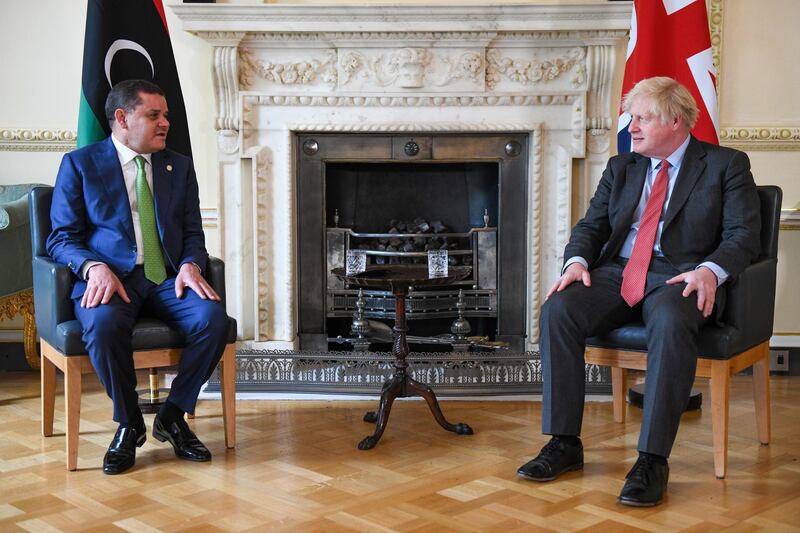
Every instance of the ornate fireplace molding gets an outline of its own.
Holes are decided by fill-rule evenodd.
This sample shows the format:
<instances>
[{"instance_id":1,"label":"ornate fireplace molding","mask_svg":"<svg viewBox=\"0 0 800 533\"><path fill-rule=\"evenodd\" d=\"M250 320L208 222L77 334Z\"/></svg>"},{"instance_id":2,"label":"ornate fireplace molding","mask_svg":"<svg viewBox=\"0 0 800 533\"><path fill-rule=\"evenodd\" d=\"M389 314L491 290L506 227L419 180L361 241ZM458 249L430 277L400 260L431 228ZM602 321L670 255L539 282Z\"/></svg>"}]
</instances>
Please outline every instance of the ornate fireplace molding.
<instances>
[{"instance_id":1,"label":"ornate fireplace molding","mask_svg":"<svg viewBox=\"0 0 800 533\"><path fill-rule=\"evenodd\" d=\"M241 295L241 301L228 301L234 315L240 318L240 334L246 349L296 349L297 298L295 225L294 134L310 132L458 132L467 133L528 132L529 136L527 241L519 246L527 255L527 349L536 349L541 286L550 283L571 222L573 181L583 190L592 188L597 168L607 160L615 102L610 101L617 58L630 24L630 4L610 3L577 5L411 6L186 4L171 6L186 29L213 44L222 203L219 220L231 294Z\"/></svg>"}]
</instances>

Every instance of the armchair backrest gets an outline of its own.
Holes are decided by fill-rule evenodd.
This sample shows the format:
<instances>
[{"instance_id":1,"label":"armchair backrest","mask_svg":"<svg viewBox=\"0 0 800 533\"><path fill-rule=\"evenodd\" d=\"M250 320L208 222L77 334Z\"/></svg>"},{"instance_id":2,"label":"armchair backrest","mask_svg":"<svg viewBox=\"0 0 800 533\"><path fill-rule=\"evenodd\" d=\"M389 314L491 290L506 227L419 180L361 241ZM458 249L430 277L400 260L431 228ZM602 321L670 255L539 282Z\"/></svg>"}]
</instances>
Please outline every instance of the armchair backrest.
<instances>
[{"instance_id":1,"label":"armchair backrest","mask_svg":"<svg viewBox=\"0 0 800 533\"><path fill-rule=\"evenodd\" d=\"M776 290L778 238L782 192L778 186L757 186L761 208L761 252L756 262L747 267L728 287L727 300L722 319L724 323L734 327L739 331L741 336L739 350L749 348L767 340L772 336Z\"/></svg>"},{"instance_id":2,"label":"armchair backrest","mask_svg":"<svg viewBox=\"0 0 800 533\"><path fill-rule=\"evenodd\" d=\"M47 239L51 231L51 226L50 211L53 191L53 187L47 186L40 186L31 190L29 194L29 209L31 229L32 249L34 257L48 257L46 246Z\"/></svg>"},{"instance_id":3,"label":"armchair backrest","mask_svg":"<svg viewBox=\"0 0 800 533\"><path fill-rule=\"evenodd\" d=\"M778 249L778 236L780 220L780 213L782 201L782 191L779 187L771 185L757 186L761 208L761 252L758 260L769 258L776 258Z\"/></svg>"}]
</instances>

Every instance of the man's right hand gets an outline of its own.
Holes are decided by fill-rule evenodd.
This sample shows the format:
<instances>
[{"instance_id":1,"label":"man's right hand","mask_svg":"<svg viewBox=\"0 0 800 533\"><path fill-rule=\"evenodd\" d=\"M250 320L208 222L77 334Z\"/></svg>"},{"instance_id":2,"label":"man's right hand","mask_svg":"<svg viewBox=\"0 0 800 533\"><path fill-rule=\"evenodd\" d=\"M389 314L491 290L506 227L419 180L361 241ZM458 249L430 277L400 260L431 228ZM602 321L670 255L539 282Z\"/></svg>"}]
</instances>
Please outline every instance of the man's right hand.
<instances>
[{"instance_id":1,"label":"man's right hand","mask_svg":"<svg viewBox=\"0 0 800 533\"><path fill-rule=\"evenodd\" d=\"M548 299L553 293L562 291L571 284L577 281L581 281L587 287L591 287L591 279L589 271L584 265L579 262L574 262L567 267L563 274L555 284L551 288L545 297Z\"/></svg>"},{"instance_id":2,"label":"man's right hand","mask_svg":"<svg viewBox=\"0 0 800 533\"><path fill-rule=\"evenodd\" d=\"M130 300L123 285L119 279L107 265L100 263L91 267L87 273L88 278L86 291L85 291L81 301L81 307L86 308L94 308L101 304L107 304L115 293L118 293L121 299L126 303L130 303Z\"/></svg>"}]
</instances>

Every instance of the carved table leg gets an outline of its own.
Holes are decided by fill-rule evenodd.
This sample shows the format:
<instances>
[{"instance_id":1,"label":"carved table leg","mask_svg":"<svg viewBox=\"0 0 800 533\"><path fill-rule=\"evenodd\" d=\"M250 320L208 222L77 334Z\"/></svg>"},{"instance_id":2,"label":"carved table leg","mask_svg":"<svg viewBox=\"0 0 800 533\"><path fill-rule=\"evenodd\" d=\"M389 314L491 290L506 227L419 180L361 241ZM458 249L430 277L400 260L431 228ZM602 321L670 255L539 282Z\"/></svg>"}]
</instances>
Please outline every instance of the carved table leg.
<instances>
[{"instance_id":1,"label":"carved table leg","mask_svg":"<svg viewBox=\"0 0 800 533\"><path fill-rule=\"evenodd\" d=\"M449 431L459 434L472 435L473 431L471 427L465 423L450 424L445 418L441 410L436 397L432 389L427 385L421 383L409 378L406 385L414 395L422 396L426 401L434 417L441 427Z\"/></svg>"},{"instance_id":2,"label":"carved table leg","mask_svg":"<svg viewBox=\"0 0 800 533\"><path fill-rule=\"evenodd\" d=\"M396 373L387 384L390 386L384 386L377 414L377 422L375 431L373 435L365 437L358 445L359 450L365 450L372 449L379 441L386 427L393 402L402 393L404 377L401 373ZM367 416L372 414L368 412Z\"/></svg>"}]
</instances>

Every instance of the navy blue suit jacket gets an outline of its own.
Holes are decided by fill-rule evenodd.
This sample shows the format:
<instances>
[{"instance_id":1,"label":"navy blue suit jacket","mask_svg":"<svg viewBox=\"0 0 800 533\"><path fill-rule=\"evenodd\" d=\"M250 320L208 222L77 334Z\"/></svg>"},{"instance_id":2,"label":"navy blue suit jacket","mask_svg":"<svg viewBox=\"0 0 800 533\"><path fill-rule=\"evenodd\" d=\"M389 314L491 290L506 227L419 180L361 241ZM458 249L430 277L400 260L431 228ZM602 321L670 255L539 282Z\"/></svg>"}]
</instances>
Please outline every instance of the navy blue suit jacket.
<instances>
[{"instance_id":1,"label":"navy blue suit jacket","mask_svg":"<svg viewBox=\"0 0 800 533\"><path fill-rule=\"evenodd\" d=\"M137 252L129 199L116 150L110 138L64 155L56 180L51 209L52 232L47 241L47 253L57 262L65 264L79 277L82 265L89 260L106 263L122 281L134 269ZM204 272L208 256L205 247L199 203L197 180L191 159L169 149L151 155L154 200L157 225L167 268L176 273L184 262L196 263ZM77 283L73 291L73 298L79 296L85 289L85 283Z\"/></svg>"}]
</instances>

